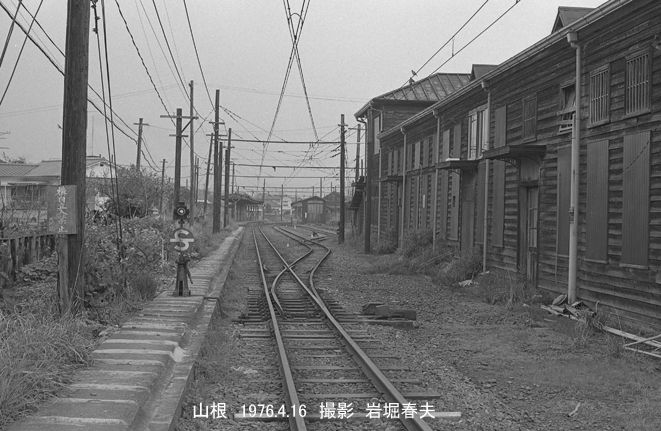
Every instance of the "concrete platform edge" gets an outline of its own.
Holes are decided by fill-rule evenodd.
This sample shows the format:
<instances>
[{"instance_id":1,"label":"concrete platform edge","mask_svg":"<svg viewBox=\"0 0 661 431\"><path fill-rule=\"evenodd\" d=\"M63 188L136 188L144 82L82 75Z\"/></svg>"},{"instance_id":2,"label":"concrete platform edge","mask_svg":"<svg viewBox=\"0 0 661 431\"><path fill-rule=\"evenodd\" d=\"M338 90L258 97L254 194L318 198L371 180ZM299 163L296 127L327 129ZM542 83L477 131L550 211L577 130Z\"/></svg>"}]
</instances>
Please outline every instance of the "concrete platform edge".
<instances>
[{"instance_id":1,"label":"concrete platform edge","mask_svg":"<svg viewBox=\"0 0 661 431\"><path fill-rule=\"evenodd\" d=\"M237 250L243 237L244 227L240 227L232 233L233 243L228 252L229 257L226 261L224 266L211 282L210 292L206 295L210 298L203 303L202 315L195 329L195 333L187 349L186 359L174 365L172 377L160 395L159 399L155 400L151 403L154 407L152 411L147 413L150 419L146 427L136 427L135 430L164 431L175 430L178 419L180 417L184 396L192 380L194 373L194 368L214 315L219 311L220 307L218 299L224 287Z\"/></svg>"}]
</instances>

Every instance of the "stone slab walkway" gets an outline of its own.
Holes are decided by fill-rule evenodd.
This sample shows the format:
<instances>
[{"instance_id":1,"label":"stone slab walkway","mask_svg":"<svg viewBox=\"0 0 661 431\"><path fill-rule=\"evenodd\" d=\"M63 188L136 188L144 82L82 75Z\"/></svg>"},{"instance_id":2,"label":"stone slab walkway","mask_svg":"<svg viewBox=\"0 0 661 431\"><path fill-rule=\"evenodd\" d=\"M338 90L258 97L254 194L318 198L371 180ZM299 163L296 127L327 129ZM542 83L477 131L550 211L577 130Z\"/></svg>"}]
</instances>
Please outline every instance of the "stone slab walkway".
<instances>
[{"instance_id":1,"label":"stone slab walkway","mask_svg":"<svg viewBox=\"0 0 661 431\"><path fill-rule=\"evenodd\" d=\"M9 431L80 430L100 431L141 430L172 430L180 413L181 400L186 389L198 353L205 337L221 291L243 232L240 226L218 248L191 268L192 283L190 297L173 297L171 291L162 292L139 313L122 325L120 329L102 343L93 353L91 366L77 371L71 384L56 398L49 401L33 415L9 427Z\"/></svg>"}]
</instances>

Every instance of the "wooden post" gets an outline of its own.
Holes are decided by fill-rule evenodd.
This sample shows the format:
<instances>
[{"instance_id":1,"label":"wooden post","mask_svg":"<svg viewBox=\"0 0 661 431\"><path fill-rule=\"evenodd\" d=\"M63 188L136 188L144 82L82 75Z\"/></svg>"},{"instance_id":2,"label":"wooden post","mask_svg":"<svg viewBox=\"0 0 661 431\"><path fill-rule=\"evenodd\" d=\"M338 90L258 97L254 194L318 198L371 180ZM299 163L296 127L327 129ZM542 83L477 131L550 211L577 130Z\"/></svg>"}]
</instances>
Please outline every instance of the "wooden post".
<instances>
[{"instance_id":1,"label":"wooden post","mask_svg":"<svg viewBox=\"0 0 661 431\"><path fill-rule=\"evenodd\" d=\"M361 129L361 124L357 124L357 147L356 151L355 172L355 182L357 183L359 179L360 173L360 151Z\"/></svg>"},{"instance_id":2,"label":"wooden post","mask_svg":"<svg viewBox=\"0 0 661 431\"><path fill-rule=\"evenodd\" d=\"M263 194L262 192L263 198L263 205L262 220L266 219L265 218L265 209L266 211L265 204L265 199L266 195L265 186L265 178L263 181Z\"/></svg>"},{"instance_id":3,"label":"wooden post","mask_svg":"<svg viewBox=\"0 0 661 431\"><path fill-rule=\"evenodd\" d=\"M59 236L58 245L58 305L61 314L76 310L82 303L85 290L83 253L85 219L84 215L85 203L86 149L88 65L90 14L89 0L68 0L65 55L63 108L61 185L75 185L77 202L76 213L77 233Z\"/></svg>"},{"instance_id":4,"label":"wooden post","mask_svg":"<svg viewBox=\"0 0 661 431\"><path fill-rule=\"evenodd\" d=\"M212 155L213 145L213 134L210 139L208 159L207 160L207 166L205 184L204 198L203 211L203 217L206 221L207 205L207 201L209 184L210 168L212 164L212 158L211 160Z\"/></svg>"},{"instance_id":5,"label":"wooden post","mask_svg":"<svg viewBox=\"0 0 661 431\"><path fill-rule=\"evenodd\" d=\"M150 125L148 124L143 122L143 118L139 118L139 122L137 123L133 123L134 125L138 125L137 151L136 160L136 168L139 172L140 171L141 163L141 148L142 142L143 126L147 125L148 126Z\"/></svg>"},{"instance_id":6,"label":"wooden post","mask_svg":"<svg viewBox=\"0 0 661 431\"><path fill-rule=\"evenodd\" d=\"M189 220L192 224L195 214L195 176L194 143L194 102L193 104L194 96L194 84L192 80L190 82L190 109L189 135L190 159L190 181L189 200L190 216Z\"/></svg>"},{"instance_id":7,"label":"wooden post","mask_svg":"<svg viewBox=\"0 0 661 431\"><path fill-rule=\"evenodd\" d=\"M281 184L281 190L280 209L280 217L281 223L283 220L283 208L284 190L284 184Z\"/></svg>"},{"instance_id":8,"label":"wooden post","mask_svg":"<svg viewBox=\"0 0 661 431\"><path fill-rule=\"evenodd\" d=\"M174 190L174 200L173 205L176 207L180 200L181 174L181 164L182 130L182 108L177 108L176 112L176 116L175 147L175 167Z\"/></svg>"},{"instance_id":9,"label":"wooden post","mask_svg":"<svg viewBox=\"0 0 661 431\"><path fill-rule=\"evenodd\" d=\"M232 149L231 140L232 131L231 127L228 131L228 143L226 151L225 168L225 186L224 190L225 194L224 206L223 227L226 228L228 224L228 220L229 200L229 170L231 155L231 147Z\"/></svg>"},{"instance_id":10,"label":"wooden post","mask_svg":"<svg viewBox=\"0 0 661 431\"><path fill-rule=\"evenodd\" d=\"M212 233L217 233L220 231L221 199L222 175L222 144L219 143L219 106L220 90L217 89L215 95L215 110L214 133L214 180L212 226Z\"/></svg>"},{"instance_id":11,"label":"wooden post","mask_svg":"<svg viewBox=\"0 0 661 431\"><path fill-rule=\"evenodd\" d=\"M339 244L344 243L345 217L345 162L346 164L345 155L345 129L344 114L341 115L340 134L340 211L339 218L338 241Z\"/></svg>"},{"instance_id":12,"label":"wooden post","mask_svg":"<svg viewBox=\"0 0 661 431\"><path fill-rule=\"evenodd\" d=\"M164 187L165 167L166 159L162 159L162 168L161 183L160 188L159 209L159 214L162 221L163 218L163 201Z\"/></svg>"}]
</instances>

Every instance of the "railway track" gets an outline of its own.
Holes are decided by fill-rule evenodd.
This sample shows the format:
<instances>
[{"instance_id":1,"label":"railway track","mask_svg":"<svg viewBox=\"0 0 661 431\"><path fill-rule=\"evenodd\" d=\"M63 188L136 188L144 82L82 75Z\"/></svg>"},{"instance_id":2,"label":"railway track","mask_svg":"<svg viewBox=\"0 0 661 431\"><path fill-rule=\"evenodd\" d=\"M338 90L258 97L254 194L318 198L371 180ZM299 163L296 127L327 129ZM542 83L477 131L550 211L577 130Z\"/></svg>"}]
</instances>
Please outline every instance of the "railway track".
<instances>
[{"instance_id":1,"label":"railway track","mask_svg":"<svg viewBox=\"0 0 661 431\"><path fill-rule=\"evenodd\" d=\"M413 374L394 356L382 350L380 342L370 337L363 324L364 318L347 312L315 286L315 275L330 253L330 249L291 230L277 227L253 228L251 245L257 258L259 278L247 274L251 287L249 291L249 311L242 321L241 337L254 353L249 358L249 367L260 369L262 376L269 376L268 381L262 380L259 384L280 395L245 405L233 416L239 420L287 421L290 430L339 429L382 429L374 421L387 421L387 430L395 430L398 420L402 430L431 430L417 406L428 406L438 394L421 389L422 382L409 376ZM427 417L434 414L427 409Z\"/></svg>"}]
</instances>

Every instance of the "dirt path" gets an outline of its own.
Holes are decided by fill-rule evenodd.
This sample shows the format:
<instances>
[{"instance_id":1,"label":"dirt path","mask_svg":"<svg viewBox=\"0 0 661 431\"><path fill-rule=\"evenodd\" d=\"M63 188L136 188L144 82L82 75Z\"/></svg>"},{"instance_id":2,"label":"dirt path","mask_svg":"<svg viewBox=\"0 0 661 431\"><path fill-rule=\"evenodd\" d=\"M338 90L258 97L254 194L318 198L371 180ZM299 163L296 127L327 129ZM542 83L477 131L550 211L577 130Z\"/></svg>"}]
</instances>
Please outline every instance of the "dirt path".
<instances>
[{"instance_id":1,"label":"dirt path","mask_svg":"<svg viewBox=\"0 0 661 431\"><path fill-rule=\"evenodd\" d=\"M510 309L500 305L489 305L483 299L458 288L434 285L427 276L384 275L378 271L382 257L358 254L348 247L336 248L331 263L337 268L331 276L337 287L337 296L347 307L357 311L367 302L391 303L417 310L420 327L410 331L372 325L371 332L384 340L384 349L394 349L427 378L429 386L444 394L436 410L463 411L461 423L432 425L440 429L493 430L517 429L528 430L661 430L661 363L618 348L619 340L600 334L591 334L586 338L578 338L572 321L547 314L536 305L524 306L520 304Z\"/></svg>"}]
</instances>

